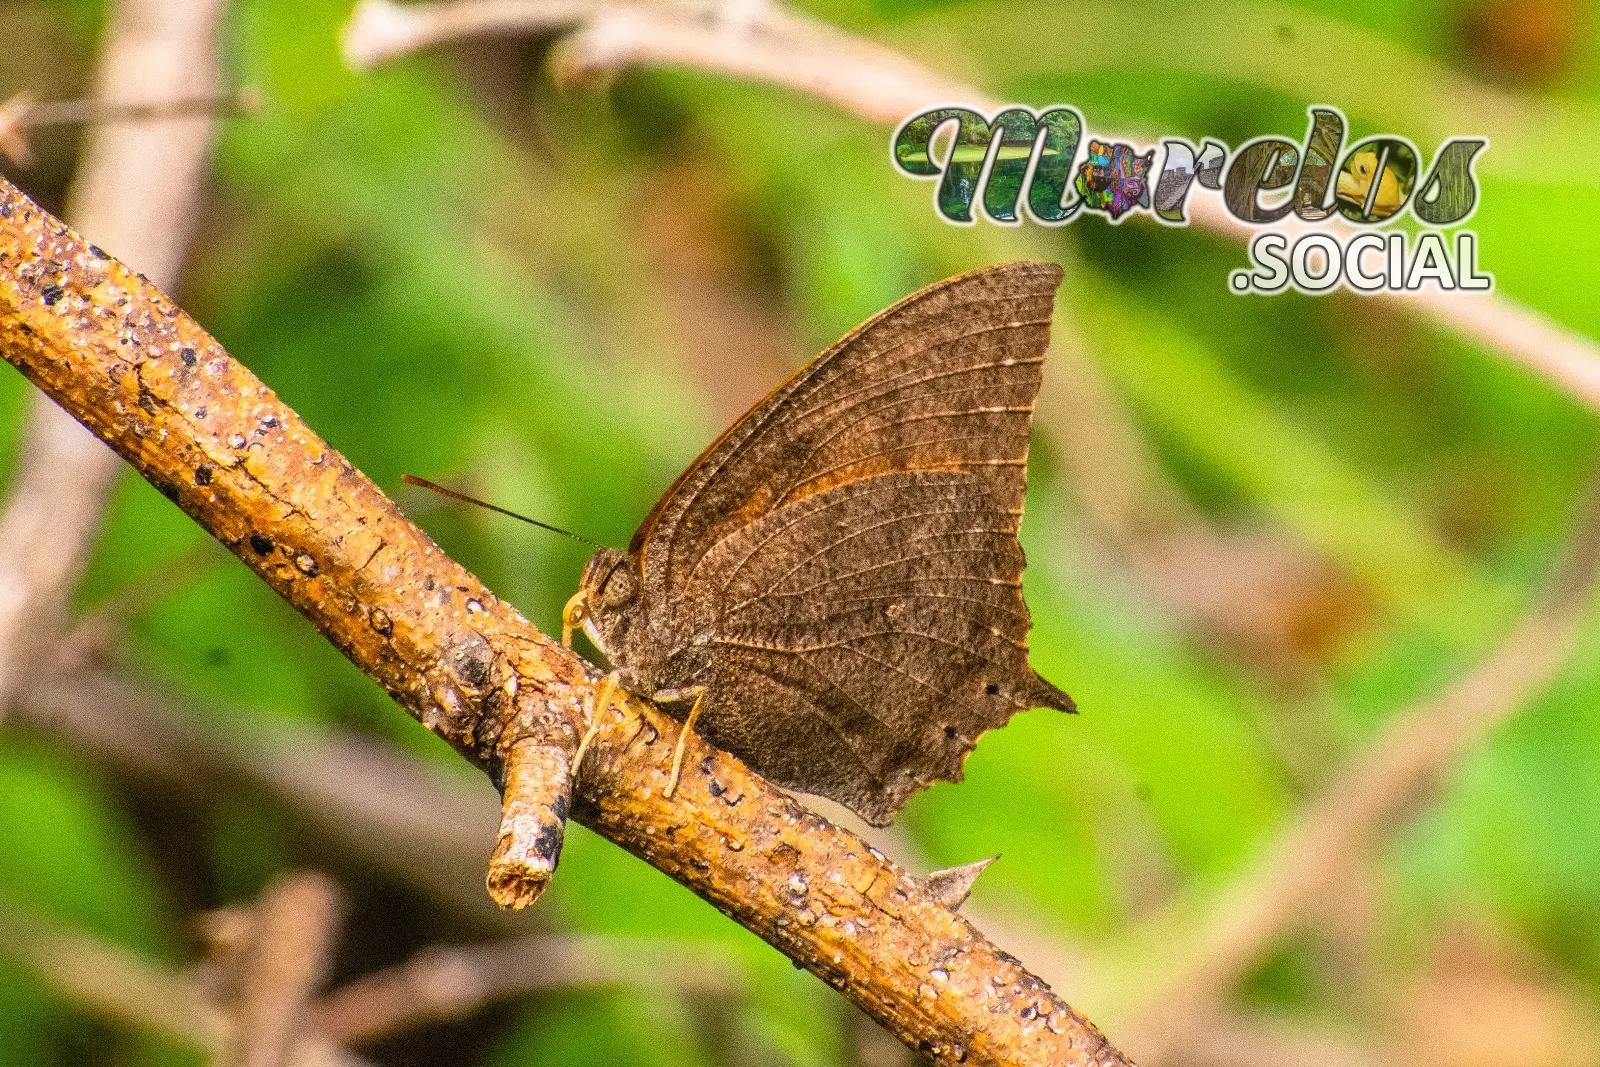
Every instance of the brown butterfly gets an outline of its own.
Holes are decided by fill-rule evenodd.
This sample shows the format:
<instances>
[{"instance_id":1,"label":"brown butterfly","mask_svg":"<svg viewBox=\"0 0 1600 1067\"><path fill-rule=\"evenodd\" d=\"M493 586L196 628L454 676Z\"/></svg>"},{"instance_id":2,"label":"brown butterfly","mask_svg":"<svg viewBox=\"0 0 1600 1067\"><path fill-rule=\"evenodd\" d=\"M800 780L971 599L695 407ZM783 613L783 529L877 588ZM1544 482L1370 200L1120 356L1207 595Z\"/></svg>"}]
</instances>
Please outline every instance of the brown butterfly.
<instances>
[{"instance_id":1,"label":"brown butterfly","mask_svg":"<svg viewBox=\"0 0 1600 1067\"><path fill-rule=\"evenodd\" d=\"M683 709L685 723L671 781L675 785L690 728L781 786L833 798L875 825L887 825L909 796L935 780L960 780L962 762L981 734L1034 705L1073 711L1071 698L1030 669L1025 638L1031 624L1020 586L1025 557L1016 535L1022 518L1029 431L1061 268L1050 263L1020 262L975 271L926 287L873 318L814 359L725 432L666 491L623 552L603 548L592 557L563 619L568 631L580 624L628 690Z\"/></svg>"}]
</instances>

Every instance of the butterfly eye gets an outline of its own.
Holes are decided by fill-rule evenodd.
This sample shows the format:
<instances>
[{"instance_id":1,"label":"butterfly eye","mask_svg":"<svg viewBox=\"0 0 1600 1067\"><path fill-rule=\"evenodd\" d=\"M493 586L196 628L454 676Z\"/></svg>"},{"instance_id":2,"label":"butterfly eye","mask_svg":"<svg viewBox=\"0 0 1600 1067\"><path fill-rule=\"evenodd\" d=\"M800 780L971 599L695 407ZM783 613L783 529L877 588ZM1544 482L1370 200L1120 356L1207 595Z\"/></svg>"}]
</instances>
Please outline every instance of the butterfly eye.
<instances>
[{"instance_id":1,"label":"butterfly eye","mask_svg":"<svg viewBox=\"0 0 1600 1067\"><path fill-rule=\"evenodd\" d=\"M632 570L626 566L618 566L608 577L603 589L601 599L602 607L615 608L624 605L633 599L636 589L636 584Z\"/></svg>"}]
</instances>

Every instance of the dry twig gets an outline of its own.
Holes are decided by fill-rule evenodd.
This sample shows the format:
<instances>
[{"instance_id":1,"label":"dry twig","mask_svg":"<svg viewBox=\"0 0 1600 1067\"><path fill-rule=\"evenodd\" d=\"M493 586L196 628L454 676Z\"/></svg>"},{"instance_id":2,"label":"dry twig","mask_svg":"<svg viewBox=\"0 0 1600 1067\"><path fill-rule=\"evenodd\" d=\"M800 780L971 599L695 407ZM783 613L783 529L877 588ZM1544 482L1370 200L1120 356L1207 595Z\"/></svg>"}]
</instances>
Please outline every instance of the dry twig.
<instances>
[{"instance_id":1,"label":"dry twig","mask_svg":"<svg viewBox=\"0 0 1600 1067\"><path fill-rule=\"evenodd\" d=\"M341 919L342 903L336 885L320 874L302 873L283 877L270 886L255 909L250 926L250 945L242 960L232 1012L234 1024L223 1061L229 1067L286 1067L303 1036L313 999L326 976L330 956Z\"/></svg>"},{"instance_id":2,"label":"dry twig","mask_svg":"<svg viewBox=\"0 0 1600 1067\"><path fill-rule=\"evenodd\" d=\"M106 494L120 469L115 456L56 405L36 397L29 411L19 465L0 522L0 717L5 716L17 675L33 651L54 635L65 614L65 605L98 532ZM194 219L210 141L210 119L200 116L144 125L100 125L89 135L67 209L67 215L111 249L136 263L158 286L174 286ZM127 0L115 7L99 69L97 103L112 106L129 101L203 95L215 92L216 42L225 0Z\"/></svg>"},{"instance_id":3,"label":"dry twig","mask_svg":"<svg viewBox=\"0 0 1600 1067\"><path fill-rule=\"evenodd\" d=\"M689 944L587 935L563 934L526 937L460 947L434 947L397 966L366 976L330 994L316 1011L315 1028L327 1041L341 1045L366 1043L431 1022L469 1017L489 1004L543 990L591 986L632 985L648 991L664 988L714 997L734 996L742 985L734 962Z\"/></svg>"},{"instance_id":4,"label":"dry twig","mask_svg":"<svg viewBox=\"0 0 1600 1067\"><path fill-rule=\"evenodd\" d=\"M229 1040L230 1024L227 1015L211 1002L199 984L186 976L171 974L121 948L76 931L64 929L0 900L0 954L20 963L58 993L96 1016L217 1055ZM362 1067L364 1062L317 1038L300 1042L289 1062L295 1067Z\"/></svg>"},{"instance_id":5,"label":"dry twig","mask_svg":"<svg viewBox=\"0 0 1600 1067\"><path fill-rule=\"evenodd\" d=\"M583 727L583 697L596 681L591 669L535 628L446 556L379 491L152 285L100 252L6 183L0 185L0 350L318 626L330 640L420 721L501 782L509 760L539 759L541 799L526 806L538 817L527 832L536 855L555 857L569 805L569 762ZM1117 1064L1125 1062L1088 1021L887 859L769 786L732 757L699 747L675 796L663 797L673 724L659 712L631 699L606 715L571 809L584 823L676 878L841 991L908 1044L940 1063Z\"/></svg>"},{"instance_id":6,"label":"dry twig","mask_svg":"<svg viewBox=\"0 0 1600 1067\"><path fill-rule=\"evenodd\" d=\"M105 101L90 99L37 102L27 94L20 94L0 105L0 154L25 167L33 162L29 134L42 127L91 123L122 123L160 121L195 116L212 117L232 111L253 111L259 104L259 98L252 90L236 92L138 101Z\"/></svg>"}]
</instances>

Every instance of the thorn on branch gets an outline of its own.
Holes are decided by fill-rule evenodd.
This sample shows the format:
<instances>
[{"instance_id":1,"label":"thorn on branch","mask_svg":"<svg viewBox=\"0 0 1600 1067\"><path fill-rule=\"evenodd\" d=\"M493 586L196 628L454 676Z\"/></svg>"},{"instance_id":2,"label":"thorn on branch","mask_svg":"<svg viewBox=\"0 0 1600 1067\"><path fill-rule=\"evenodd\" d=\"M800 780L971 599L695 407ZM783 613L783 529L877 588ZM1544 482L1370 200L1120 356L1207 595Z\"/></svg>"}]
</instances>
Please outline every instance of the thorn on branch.
<instances>
[{"instance_id":1,"label":"thorn on branch","mask_svg":"<svg viewBox=\"0 0 1600 1067\"><path fill-rule=\"evenodd\" d=\"M931 871L923 881L924 887L933 897L952 911L957 911L968 899L978 878L1000 855L996 855L963 865Z\"/></svg>"}]
</instances>

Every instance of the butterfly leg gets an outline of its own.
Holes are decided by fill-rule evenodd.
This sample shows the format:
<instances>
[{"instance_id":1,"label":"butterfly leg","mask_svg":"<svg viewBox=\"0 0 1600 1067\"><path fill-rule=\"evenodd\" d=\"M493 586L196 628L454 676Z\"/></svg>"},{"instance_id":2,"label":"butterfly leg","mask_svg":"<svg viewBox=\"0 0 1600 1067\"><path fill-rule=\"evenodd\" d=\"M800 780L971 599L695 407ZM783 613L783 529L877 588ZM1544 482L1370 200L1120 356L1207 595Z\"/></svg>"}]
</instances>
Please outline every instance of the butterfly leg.
<instances>
[{"instance_id":1,"label":"butterfly leg","mask_svg":"<svg viewBox=\"0 0 1600 1067\"><path fill-rule=\"evenodd\" d=\"M564 647L571 649L573 631L585 621L587 614L587 605L584 591L580 589L565 604L562 613L562 643Z\"/></svg>"},{"instance_id":2,"label":"butterfly leg","mask_svg":"<svg viewBox=\"0 0 1600 1067\"><path fill-rule=\"evenodd\" d=\"M599 729L604 715L610 708L615 699L620 680L619 671L613 670L603 679L595 699L588 729L581 741L572 762L573 774L575 778L581 769L586 752Z\"/></svg>"},{"instance_id":3,"label":"butterfly leg","mask_svg":"<svg viewBox=\"0 0 1600 1067\"><path fill-rule=\"evenodd\" d=\"M703 686L697 686L692 689L671 692L671 696L681 698L693 694L693 703L685 721L676 744L669 781L663 795L668 799L673 795L680 778L687 742L700 713L705 690ZM660 699L666 694L658 693L656 699Z\"/></svg>"}]
</instances>

